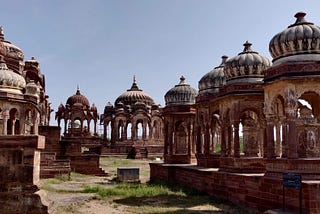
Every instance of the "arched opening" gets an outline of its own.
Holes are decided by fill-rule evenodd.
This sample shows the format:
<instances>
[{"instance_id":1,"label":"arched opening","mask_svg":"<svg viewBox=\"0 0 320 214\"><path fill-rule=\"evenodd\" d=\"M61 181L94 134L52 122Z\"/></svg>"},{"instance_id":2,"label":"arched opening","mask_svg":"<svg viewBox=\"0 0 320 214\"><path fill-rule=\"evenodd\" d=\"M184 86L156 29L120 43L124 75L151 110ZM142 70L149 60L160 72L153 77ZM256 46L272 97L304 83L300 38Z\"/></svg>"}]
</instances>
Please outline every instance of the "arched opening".
<instances>
[{"instance_id":1,"label":"arched opening","mask_svg":"<svg viewBox=\"0 0 320 214\"><path fill-rule=\"evenodd\" d=\"M118 125L117 133L118 133L117 139L120 141L126 140L125 139L125 134L124 134L126 130L125 131L124 124L123 120L119 120Z\"/></svg>"},{"instance_id":2,"label":"arched opening","mask_svg":"<svg viewBox=\"0 0 320 214\"><path fill-rule=\"evenodd\" d=\"M26 109L25 116L25 133L26 135L33 134L34 134L34 125L32 119L32 113L30 109L28 109L27 111Z\"/></svg>"},{"instance_id":3,"label":"arched opening","mask_svg":"<svg viewBox=\"0 0 320 214\"><path fill-rule=\"evenodd\" d=\"M316 158L320 157L320 143L318 142L320 125L318 121L320 117L320 97L317 93L308 91L310 92L306 92L299 97L298 102L297 116L298 116L296 123L297 135L297 149L299 158Z\"/></svg>"},{"instance_id":4,"label":"arched opening","mask_svg":"<svg viewBox=\"0 0 320 214\"><path fill-rule=\"evenodd\" d=\"M90 120L87 119L83 120L82 125L82 133L85 135L91 135L90 130L90 126L89 121Z\"/></svg>"},{"instance_id":5,"label":"arched opening","mask_svg":"<svg viewBox=\"0 0 320 214\"><path fill-rule=\"evenodd\" d=\"M141 140L143 135L143 121L139 120L138 120L136 126L136 133L137 139Z\"/></svg>"},{"instance_id":6,"label":"arched opening","mask_svg":"<svg viewBox=\"0 0 320 214\"><path fill-rule=\"evenodd\" d=\"M126 128L127 132L126 130L127 134L127 139L131 139L132 137L132 123L129 121L127 121L127 130Z\"/></svg>"},{"instance_id":7,"label":"arched opening","mask_svg":"<svg viewBox=\"0 0 320 214\"><path fill-rule=\"evenodd\" d=\"M158 139L159 137L158 123L159 122L155 120L153 123L152 130L152 135L154 139Z\"/></svg>"},{"instance_id":8,"label":"arched opening","mask_svg":"<svg viewBox=\"0 0 320 214\"><path fill-rule=\"evenodd\" d=\"M212 117L210 131L210 143L209 150L210 148L210 153L216 153L221 152L221 127L220 116L217 112L212 115Z\"/></svg>"},{"instance_id":9,"label":"arched opening","mask_svg":"<svg viewBox=\"0 0 320 214\"><path fill-rule=\"evenodd\" d=\"M251 110L245 110L241 115L240 121L242 125L243 151L244 155L248 157L256 157L260 155L261 155L260 146L260 126L257 113Z\"/></svg>"},{"instance_id":10,"label":"arched opening","mask_svg":"<svg viewBox=\"0 0 320 214\"><path fill-rule=\"evenodd\" d=\"M181 121L177 121L175 125L175 136L174 134L175 140L174 139L175 145L175 154L187 154L188 149L187 138L187 132L185 123Z\"/></svg>"},{"instance_id":11,"label":"arched opening","mask_svg":"<svg viewBox=\"0 0 320 214\"><path fill-rule=\"evenodd\" d=\"M10 135L15 135L20 134L20 125L18 117L18 113L17 109L14 108L9 111L9 118L7 122L7 134Z\"/></svg>"},{"instance_id":12,"label":"arched opening","mask_svg":"<svg viewBox=\"0 0 320 214\"><path fill-rule=\"evenodd\" d=\"M149 126L150 127L149 123L146 124L146 129L144 135L143 139L144 138L145 139L149 139L149 134L150 130Z\"/></svg>"},{"instance_id":13,"label":"arched opening","mask_svg":"<svg viewBox=\"0 0 320 214\"><path fill-rule=\"evenodd\" d=\"M111 126L111 121L109 121L107 122L106 131L106 138L109 143L111 140L112 127Z\"/></svg>"}]
</instances>

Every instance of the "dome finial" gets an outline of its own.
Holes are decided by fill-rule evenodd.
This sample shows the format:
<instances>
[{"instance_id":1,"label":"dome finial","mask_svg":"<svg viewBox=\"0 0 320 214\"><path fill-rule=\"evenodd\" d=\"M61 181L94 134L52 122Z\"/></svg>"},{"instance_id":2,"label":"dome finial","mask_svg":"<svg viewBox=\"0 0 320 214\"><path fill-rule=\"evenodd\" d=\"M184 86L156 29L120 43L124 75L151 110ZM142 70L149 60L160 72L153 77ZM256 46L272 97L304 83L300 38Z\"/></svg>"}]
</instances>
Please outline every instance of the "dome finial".
<instances>
[{"instance_id":1,"label":"dome finial","mask_svg":"<svg viewBox=\"0 0 320 214\"><path fill-rule=\"evenodd\" d=\"M179 85L184 84L185 84L185 77L182 75L180 78L180 80Z\"/></svg>"},{"instance_id":2,"label":"dome finial","mask_svg":"<svg viewBox=\"0 0 320 214\"><path fill-rule=\"evenodd\" d=\"M220 58L222 58L222 62L221 62L220 66L224 65L228 58L228 56L224 55Z\"/></svg>"},{"instance_id":3,"label":"dome finial","mask_svg":"<svg viewBox=\"0 0 320 214\"><path fill-rule=\"evenodd\" d=\"M248 40L243 44L244 48L243 52L250 52L253 50L251 49L252 43L248 42Z\"/></svg>"},{"instance_id":4,"label":"dome finial","mask_svg":"<svg viewBox=\"0 0 320 214\"><path fill-rule=\"evenodd\" d=\"M79 84L77 84L77 88L76 95L80 95L80 89Z\"/></svg>"},{"instance_id":5,"label":"dome finial","mask_svg":"<svg viewBox=\"0 0 320 214\"><path fill-rule=\"evenodd\" d=\"M304 18L306 14L305 12L300 12L296 13L294 17L298 19L296 20L295 24L303 23L307 22L306 21Z\"/></svg>"},{"instance_id":6,"label":"dome finial","mask_svg":"<svg viewBox=\"0 0 320 214\"><path fill-rule=\"evenodd\" d=\"M3 41L4 39L4 33L3 28L4 27L0 26L0 41Z\"/></svg>"},{"instance_id":7,"label":"dome finial","mask_svg":"<svg viewBox=\"0 0 320 214\"><path fill-rule=\"evenodd\" d=\"M139 87L137 86L135 74L133 77L133 83L130 89L126 91L140 91Z\"/></svg>"}]
</instances>

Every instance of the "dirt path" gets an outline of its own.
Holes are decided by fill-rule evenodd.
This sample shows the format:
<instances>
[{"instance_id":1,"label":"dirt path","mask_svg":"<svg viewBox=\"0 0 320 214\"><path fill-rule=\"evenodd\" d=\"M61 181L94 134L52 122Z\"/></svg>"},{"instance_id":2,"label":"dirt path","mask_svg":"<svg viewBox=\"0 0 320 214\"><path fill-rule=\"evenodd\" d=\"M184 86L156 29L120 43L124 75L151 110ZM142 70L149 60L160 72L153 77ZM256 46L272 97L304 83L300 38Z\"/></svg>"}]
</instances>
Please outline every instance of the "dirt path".
<instances>
[{"instance_id":1,"label":"dirt path","mask_svg":"<svg viewBox=\"0 0 320 214\"><path fill-rule=\"evenodd\" d=\"M100 177L77 174L72 174L72 180L50 179L41 180L41 184L42 188L39 192L44 204L48 205L50 214L104 214L121 214L144 213L167 213L165 209L169 206L173 213L179 214L180 213L193 213L197 214L208 213L250 213L248 212L239 212L228 204L216 204L211 203L211 199L206 199L208 202L195 203L186 199L169 198L165 196L161 196L142 198L133 199L135 200L110 198L106 197L102 198L95 193L80 193L75 191L83 190L87 186L97 186L105 188L111 188L115 187L114 179L116 176L117 167L139 167L140 171L140 179L143 184L149 180L149 164L150 160L130 160L122 159L102 158L100 162L101 167L108 173L108 177ZM178 205L168 203L173 200L177 200ZM150 209L151 206L152 211L150 212L142 209Z\"/></svg>"}]
</instances>

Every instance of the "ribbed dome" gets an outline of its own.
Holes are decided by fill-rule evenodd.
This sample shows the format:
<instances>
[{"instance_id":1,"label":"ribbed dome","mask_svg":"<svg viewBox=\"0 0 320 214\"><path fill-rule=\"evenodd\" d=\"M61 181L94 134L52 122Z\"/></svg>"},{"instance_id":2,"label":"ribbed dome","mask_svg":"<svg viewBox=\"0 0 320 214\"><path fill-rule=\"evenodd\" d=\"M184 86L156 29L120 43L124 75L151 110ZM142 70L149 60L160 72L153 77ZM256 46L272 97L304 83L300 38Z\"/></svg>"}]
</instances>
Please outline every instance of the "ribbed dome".
<instances>
[{"instance_id":1,"label":"ribbed dome","mask_svg":"<svg viewBox=\"0 0 320 214\"><path fill-rule=\"evenodd\" d=\"M125 106L129 106L133 105L137 102L141 102L146 104L148 106L152 106L154 103L153 99L146 93L142 91L142 90L138 88L135 77L132 85L130 89L129 89L118 97L115 102L115 106L117 106L117 104L121 103Z\"/></svg>"},{"instance_id":2,"label":"ribbed dome","mask_svg":"<svg viewBox=\"0 0 320 214\"><path fill-rule=\"evenodd\" d=\"M277 61L279 59L281 59L278 63L289 61L296 61L315 60L319 61L320 57L320 27L308 22L304 18L305 14L304 12L300 12L295 15L296 19L296 22L283 31L275 35L271 40L269 44L269 51L273 58L273 61ZM285 60L280 58L284 58L285 56Z\"/></svg>"},{"instance_id":3,"label":"ribbed dome","mask_svg":"<svg viewBox=\"0 0 320 214\"><path fill-rule=\"evenodd\" d=\"M19 71L20 63L23 62L24 58L24 55L21 49L14 45L10 42L5 40L4 36L4 32L2 26L0 26L0 55L3 55L8 67L13 70L15 71Z\"/></svg>"},{"instance_id":4,"label":"ribbed dome","mask_svg":"<svg viewBox=\"0 0 320 214\"><path fill-rule=\"evenodd\" d=\"M244 45L244 50L236 56L226 61L225 66L225 73L227 80L227 85L236 82L253 82L262 81L264 76L264 72L267 68L271 66L271 63L269 59L261 55L256 52L252 51L251 46L252 44L247 41Z\"/></svg>"},{"instance_id":5,"label":"ribbed dome","mask_svg":"<svg viewBox=\"0 0 320 214\"><path fill-rule=\"evenodd\" d=\"M66 104L67 104L71 107L76 104L82 104L83 106L87 106L89 108L90 105L88 100L85 96L81 94L79 89L78 87L76 94L73 95L68 98Z\"/></svg>"},{"instance_id":6,"label":"ribbed dome","mask_svg":"<svg viewBox=\"0 0 320 214\"><path fill-rule=\"evenodd\" d=\"M193 88L188 84L185 83L185 78L182 76L178 85L176 85L165 94L165 99L166 105L190 105L195 103L195 98L197 95L197 90Z\"/></svg>"},{"instance_id":7,"label":"ribbed dome","mask_svg":"<svg viewBox=\"0 0 320 214\"><path fill-rule=\"evenodd\" d=\"M0 56L0 90L2 91L11 92L15 93L22 94L22 90L25 88L26 84L26 82L24 78L20 75L16 73L9 69L4 61L2 56Z\"/></svg>"},{"instance_id":8,"label":"ribbed dome","mask_svg":"<svg viewBox=\"0 0 320 214\"><path fill-rule=\"evenodd\" d=\"M228 57L226 56L222 56L222 61L220 65L212 70L201 78L198 84L199 92L199 94L210 93L217 93L222 86L225 85L226 81L224 70L225 63Z\"/></svg>"}]
</instances>

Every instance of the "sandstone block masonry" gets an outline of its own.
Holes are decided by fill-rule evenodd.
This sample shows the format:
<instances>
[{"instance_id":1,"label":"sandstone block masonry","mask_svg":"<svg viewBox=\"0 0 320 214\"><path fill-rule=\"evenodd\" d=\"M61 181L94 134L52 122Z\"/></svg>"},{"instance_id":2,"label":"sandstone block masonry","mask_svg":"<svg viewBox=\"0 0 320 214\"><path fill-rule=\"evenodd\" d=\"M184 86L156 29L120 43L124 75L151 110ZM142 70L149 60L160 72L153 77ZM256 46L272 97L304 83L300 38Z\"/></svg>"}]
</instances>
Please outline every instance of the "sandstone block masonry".
<instances>
[{"instance_id":1,"label":"sandstone block masonry","mask_svg":"<svg viewBox=\"0 0 320 214\"><path fill-rule=\"evenodd\" d=\"M45 144L45 138L41 136L32 135L34 136L0 136L0 191L0 207L1 213L12 214L27 213L40 214L47 213L47 207L42 204L40 196L35 193L39 190L36 184L39 182L40 164L40 149L43 149Z\"/></svg>"}]
</instances>

